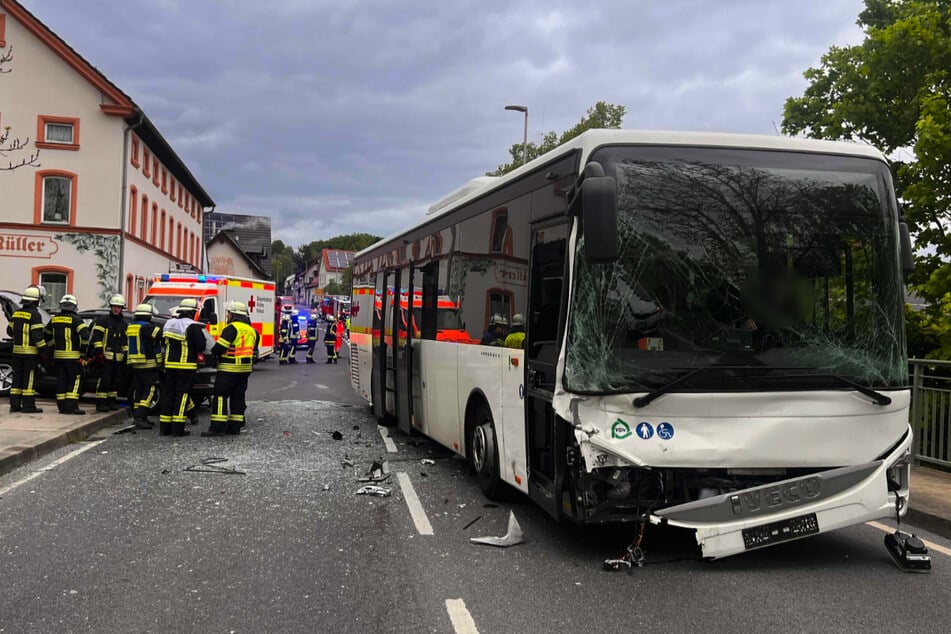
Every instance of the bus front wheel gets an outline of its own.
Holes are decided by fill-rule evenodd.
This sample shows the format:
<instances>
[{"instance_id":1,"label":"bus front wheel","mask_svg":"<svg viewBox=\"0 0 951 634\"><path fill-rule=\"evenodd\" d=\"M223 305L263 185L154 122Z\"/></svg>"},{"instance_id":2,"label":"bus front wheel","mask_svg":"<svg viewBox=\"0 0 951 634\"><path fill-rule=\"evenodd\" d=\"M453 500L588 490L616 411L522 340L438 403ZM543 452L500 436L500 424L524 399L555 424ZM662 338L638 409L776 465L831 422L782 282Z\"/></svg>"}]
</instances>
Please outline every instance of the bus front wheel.
<instances>
[{"instance_id":1,"label":"bus front wheel","mask_svg":"<svg viewBox=\"0 0 951 634\"><path fill-rule=\"evenodd\" d=\"M470 441L472 466L475 471L479 486L484 495L491 500L496 500L500 498L502 484L500 476L498 452L495 429L491 414L483 407L476 414L477 418L472 429Z\"/></svg>"}]
</instances>

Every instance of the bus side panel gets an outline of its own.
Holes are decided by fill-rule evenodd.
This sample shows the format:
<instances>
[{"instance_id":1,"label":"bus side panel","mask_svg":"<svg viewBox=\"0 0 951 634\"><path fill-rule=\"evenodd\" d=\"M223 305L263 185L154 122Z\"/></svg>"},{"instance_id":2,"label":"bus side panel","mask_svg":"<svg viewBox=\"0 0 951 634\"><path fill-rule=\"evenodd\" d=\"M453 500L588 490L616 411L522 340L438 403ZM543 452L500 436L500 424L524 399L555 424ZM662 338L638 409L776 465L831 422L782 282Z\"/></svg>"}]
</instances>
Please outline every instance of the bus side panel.
<instances>
[{"instance_id":1,"label":"bus side panel","mask_svg":"<svg viewBox=\"0 0 951 634\"><path fill-rule=\"evenodd\" d=\"M463 435L463 425L460 413L457 394L459 389L457 367L458 349L467 347L445 342L420 340L415 344L418 351L424 409L422 413L422 427L421 432L448 448L460 454L464 454Z\"/></svg>"},{"instance_id":2,"label":"bus side panel","mask_svg":"<svg viewBox=\"0 0 951 634\"><path fill-rule=\"evenodd\" d=\"M525 420L524 382L525 352L520 349L500 348L504 351L503 358L501 393L501 421L497 421L497 434L502 436L500 443L500 469L502 478L524 493L528 494L526 429Z\"/></svg>"},{"instance_id":3,"label":"bus side panel","mask_svg":"<svg viewBox=\"0 0 951 634\"><path fill-rule=\"evenodd\" d=\"M372 353L373 338L372 321L374 306L373 287L354 287L350 333L351 379L351 388L368 402L372 404L371 385L371 376L373 358ZM320 343L320 333L318 333L318 346Z\"/></svg>"},{"instance_id":4,"label":"bus side panel","mask_svg":"<svg viewBox=\"0 0 951 634\"><path fill-rule=\"evenodd\" d=\"M504 371L503 363L508 364L509 351L502 347L478 345L464 345L455 345L459 351L458 358L459 383L458 387L459 409L459 437L463 440L466 406L470 395L477 391L484 394L489 406L496 429L496 442L501 464L500 471L504 480L514 485L511 469L504 469L505 439L501 426L503 421L501 403L501 385Z\"/></svg>"}]
</instances>

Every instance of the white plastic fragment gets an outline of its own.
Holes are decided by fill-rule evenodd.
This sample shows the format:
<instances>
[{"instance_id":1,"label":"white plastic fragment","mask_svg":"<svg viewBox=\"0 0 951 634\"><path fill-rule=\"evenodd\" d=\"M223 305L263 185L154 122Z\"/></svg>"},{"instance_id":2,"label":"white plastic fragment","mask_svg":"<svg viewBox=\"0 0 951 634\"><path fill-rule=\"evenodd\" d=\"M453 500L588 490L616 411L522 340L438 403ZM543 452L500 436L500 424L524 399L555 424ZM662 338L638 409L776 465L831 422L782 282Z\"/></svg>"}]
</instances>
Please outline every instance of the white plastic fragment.
<instances>
[{"instance_id":1,"label":"white plastic fragment","mask_svg":"<svg viewBox=\"0 0 951 634\"><path fill-rule=\"evenodd\" d=\"M366 485L357 490L356 495L365 495L379 497L389 497L392 489L374 485Z\"/></svg>"},{"instance_id":2,"label":"white plastic fragment","mask_svg":"<svg viewBox=\"0 0 951 634\"><path fill-rule=\"evenodd\" d=\"M506 534L501 537L490 536L469 538L471 543L481 544L505 548L519 544L524 542L522 530L512 510L510 512L509 520Z\"/></svg>"},{"instance_id":3,"label":"white plastic fragment","mask_svg":"<svg viewBox=\"0 0 951 634\"><path fill-rule=\"evenodd\" d=\"M435 461L431 459L425 458L420 461L421 465L432 466L430 465L435 465Z\"/></svg>"}]
</instances>

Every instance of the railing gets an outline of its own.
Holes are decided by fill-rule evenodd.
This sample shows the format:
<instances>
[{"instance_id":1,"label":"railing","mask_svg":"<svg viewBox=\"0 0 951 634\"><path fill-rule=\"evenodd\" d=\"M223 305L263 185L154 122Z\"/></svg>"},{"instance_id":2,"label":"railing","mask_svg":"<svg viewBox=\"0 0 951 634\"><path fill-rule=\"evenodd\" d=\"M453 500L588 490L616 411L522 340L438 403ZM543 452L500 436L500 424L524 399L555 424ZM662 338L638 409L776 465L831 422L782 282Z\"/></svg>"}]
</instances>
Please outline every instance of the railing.
<instances>
[{"instance_id":1,"label":"railing","mask_svg":"<svg viewBox=\"0 0 951 634\"><path fill-rule=\"evenodd\" d=\"M916 462L928 463L945 467L951 467L951 385L951 361L909 359L912 387L912 394L910 420L913 432L913 451Z\"/></svg>"}]
</instances>

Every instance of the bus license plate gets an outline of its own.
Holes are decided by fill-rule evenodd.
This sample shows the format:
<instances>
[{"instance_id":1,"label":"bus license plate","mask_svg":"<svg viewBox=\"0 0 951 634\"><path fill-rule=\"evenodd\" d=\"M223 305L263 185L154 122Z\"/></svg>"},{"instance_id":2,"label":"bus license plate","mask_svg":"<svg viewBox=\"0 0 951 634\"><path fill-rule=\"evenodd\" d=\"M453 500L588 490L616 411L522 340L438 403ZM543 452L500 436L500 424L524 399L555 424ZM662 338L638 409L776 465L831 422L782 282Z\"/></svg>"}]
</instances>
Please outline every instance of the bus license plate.
<instances>
[{"instance_id":1,"label":"bus license plate","mask_svg":"<svg viewBox=\"0 0 951 634\"><path fill-rule=\"evenodd\" d=\"M774 544L818 533L819 529L816 515L812 513L759 526L743 529L742 534L745 546L747 550Z\"/></svg>"}]
</instances>

